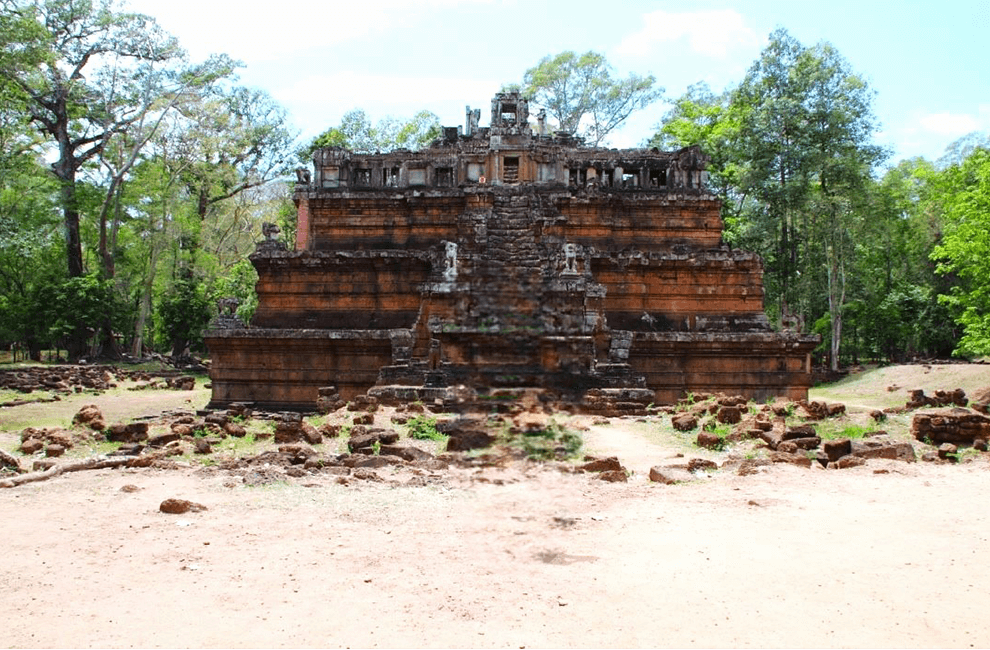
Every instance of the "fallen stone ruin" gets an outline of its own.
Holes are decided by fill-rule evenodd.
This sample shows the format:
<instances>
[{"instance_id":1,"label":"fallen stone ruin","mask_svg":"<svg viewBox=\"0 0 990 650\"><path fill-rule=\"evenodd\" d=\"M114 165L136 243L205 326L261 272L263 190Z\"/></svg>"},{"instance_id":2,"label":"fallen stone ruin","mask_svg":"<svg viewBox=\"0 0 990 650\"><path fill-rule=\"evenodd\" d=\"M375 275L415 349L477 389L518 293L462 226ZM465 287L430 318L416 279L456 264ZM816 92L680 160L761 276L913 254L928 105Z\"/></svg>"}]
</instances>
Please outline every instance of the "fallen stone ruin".
<instances>
[{"instance_id":1,"label":"fallen stone ruin","mask_svg":"<svg viewBox=\"0 0 990 650\"><path fill-rule=\"evenodd\" d=\"M514 463L542 462L546 468L589 476L605 482L626 482L631 474L618 458L580 457L580 432L589 426L581 423L573 429L555 424L550 405L540 401L535 390L527 403L505 404L501 413L473 414L443 413L443 404L406 403L387 408L368 395L338 406L317 426L307 421L297 412L259 412L240 402L220 411L174 412L127 423L108 423L96 405L83 405L73 419L72 428L26 428L21 433L20 457L0 451L0 488L54 477L65 472L117 467L170 469L178 467L177 460L212 456L203 470L225 472L233 483L253 485L330 475L338 483L381 481L396 485L417 486L445 484L448 469L504 468ZM886 419L882 411L871 412L875 425L853 437L835 434L852 428L844 404L801 400L757 403L738 395L694 394L671 406L651 406L635 420L658 425L666 421L701 450L726 452L714 458L685 458L666 461L649 469L650 481L666 484L702 480L715 471L748 475L761 473L776 464L835 470L859 467L873 460L950 463L974 460L972 453L987 451L990 434L990 416L962 407L919 410L914 416L911 430L914 440L876 427ZM59 457L75 447L104 441L121 443L111 454L61 462ZM422 444L413 433L417 422L425 419L444 440L441 450ZM268 421L268 427L253 426L247 446L238 455L224 440L246 438L251 421ZM591 425L609 425L611 419L593 416ZM958 400L966 397L959 389L952 392Z\"/></svg>"},{"instance_id":2,"label":"fallen stone ruin","mask_svg":"<svg viewBox=\"0 0 990 650\"><path fill-rule=\"evenodd\" d=\"M48 393L49 397L38 397L10 400L0 403L0 408L16 406L27 403L60 401L61 396L82 393L98 393L117 387L120 381L129 380L139 382L129 390L163 389L190 390L195 386L195 377L174 371L155 371L129 370L109 365L82 366L78 365L32 366L9 370L0 370L0 389L8 389L27 395L38 392Z\"/></svg>"},{"instance_id":3,"label":"fallen stone ruin","mask_svg":"<svg viewBox=\"0 0 990 650\"><path fill-rule=\"evenodd\" d=\"M479 127L480 110L468 110L466 126L444 128L441 137L425 150L360 155L337 147L315 151L312 170L299 169L295 193L299 224L294 247L285 246L271 225L250 259L258 273L258 307L249 325L238 321L235 301L223 300L221 314L205 338L211 354L212 408L243 402L271 410L314 410L320 398L350 400L366 393L383 402L440 401L466 409L486 410L492 400L518 398L513 392L539 388L553 400L585 412L635 410L650 404L672 404L688 391L719 391L759 399L777 395L803 400L811 383L810 353L819 338L772 330L763 312L762 261L754 254L730 248L723 241L719 199L706 189L706 157L696 146L669 153L651 149L606 150L587 147L567 133L547 134L542 113L533 132L527 101L515 93L498 93L493 100L490 127Z\"/></svg>"}]
</instances>

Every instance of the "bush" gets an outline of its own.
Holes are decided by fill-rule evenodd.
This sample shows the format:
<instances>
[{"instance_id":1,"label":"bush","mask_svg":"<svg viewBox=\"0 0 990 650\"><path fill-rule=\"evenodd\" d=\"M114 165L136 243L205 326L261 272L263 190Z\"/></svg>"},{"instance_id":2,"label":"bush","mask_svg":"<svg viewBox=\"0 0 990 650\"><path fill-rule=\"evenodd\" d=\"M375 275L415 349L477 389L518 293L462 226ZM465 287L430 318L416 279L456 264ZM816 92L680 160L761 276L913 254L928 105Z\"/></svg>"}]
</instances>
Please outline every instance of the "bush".
<instances>
[{"instance_id":1,"label":"bush","mask_svg":"<svg viewBox=\"0 0 990 650\"><path fill-rule=\"evenodd\" d=\"M447 436L436 429L436 419L424 415L420 415L409 420L407 424L409 436L415 439L422 440L447 441Z\"/></svg>"},{"instance_id":2,"label":"bush","mask_svg":"<svg viewBox=\"0 0 990 650\"><path fill-rule=\"evenodd\" d=\"M521 448L528 458L536 460L545 460L555 458L570 458L576 456L583 445L583 440L579 433L566 428L551 420L545 429L525 432L521 437Z\"/></svg>"}]
</instances>

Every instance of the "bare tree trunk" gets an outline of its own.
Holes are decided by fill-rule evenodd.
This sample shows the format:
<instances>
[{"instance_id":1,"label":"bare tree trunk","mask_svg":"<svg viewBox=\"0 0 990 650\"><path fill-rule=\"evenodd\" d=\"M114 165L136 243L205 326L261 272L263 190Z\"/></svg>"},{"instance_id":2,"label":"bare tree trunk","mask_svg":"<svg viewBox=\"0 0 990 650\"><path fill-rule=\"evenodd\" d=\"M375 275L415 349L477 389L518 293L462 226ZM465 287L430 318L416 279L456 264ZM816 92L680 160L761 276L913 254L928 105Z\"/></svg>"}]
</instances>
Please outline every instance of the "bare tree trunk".
<instances>
[{"instance_id":1,"label":"bare tree trunk","mask_svg":"<svg viewBox=\"0 0 990 650\"><path fill-rule=\"evenodd\" d=\"M11 488L22 484L47 480L64 473L86 470L116 467L125 465L134 460L133 457L105 458L96 457L55 466L47 470L19 475L8 479L0 480L0 488Z\"/></svg>"},{"instance_id":2,"label":"bare tree trunk","mask_svg":"<svg viewBox=\"0 0 990 650\"><path fill-rule=\"evenodd\" d=\"M831 324L830 366L833 371L839 370L839 359L842 330L842 307L845 295L845 278L842 260L834 245L830 245L828 249L828 280L829 308Z\"/></svg>"}]
</instances>

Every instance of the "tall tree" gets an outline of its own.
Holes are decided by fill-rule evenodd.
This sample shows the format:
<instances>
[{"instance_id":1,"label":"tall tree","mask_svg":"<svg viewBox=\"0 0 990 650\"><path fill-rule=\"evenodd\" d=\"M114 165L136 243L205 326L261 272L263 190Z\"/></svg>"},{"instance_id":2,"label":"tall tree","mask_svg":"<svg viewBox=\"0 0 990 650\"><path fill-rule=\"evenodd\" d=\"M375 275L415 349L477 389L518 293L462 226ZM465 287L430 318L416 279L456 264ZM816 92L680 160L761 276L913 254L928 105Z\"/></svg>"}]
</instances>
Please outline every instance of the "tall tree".
<instances>
[{"instance_id":1,"label":"tall tree","mask_svg":"<svg viewBox=\"0 0 990 650\"><path fill-rule=\"evenodd\" d=\"M289 168L294 134L288 127L284 109L263 91L239 87L229 88L214 87L191 102L181 104L182 117L173 122L156 147L162 162L160 180L173 190L181 190L180 200L185 204L183 225L171 240L158 240L162 243L173 242L177 249L172 257L173 271L170 285L174 291L191 298L208 295L210 276L217 268L217 253L223 241L235 241L229 234L242 231L246 220L236 218L242 214L232 202L281 177ZM166 295L157 304L169 307L169 325L161 331L173 336L172 351L180 354L188 342L199 339L189 333L203 329L201 313L195 310L174 310L175 302ZM203 249L209 233L213 233L214 251ZM151 269L145 290L153 288L155 271ZM171 202L160 207L172 210L178 206ZM179 322L185 315L191 319L186 323Z\"/></svg>"},{"instance_id":2,"label":"tall tree","mask_svg":"<svg viewBox=\"0 0 990 650\"><path fill-rule=\"evenodd\" d=\"M768 293L775 298L780 315L784 318L795 312L794 304L797 298L795 285L801 260L803 215L808 199L810 185L807 161L807 115L802 104L806 91L806 81L797 74L798 61L803 51L801 44L780 28L770 35L770 40L760 57L751 67L733 97L733 102L741 112L739 151L746 163L740 181L742 187L756 198L763 207L756 215L773 245L761 250L768 263L770 285Z\"/></svg>"},{"instance_id":3,"label":"tall tree","mask_svg":"<svg viewBox=\"0 0 990 650\"><path fill-rule=\"evenodd\" d=\"M931 257L938 261L938 271L943 274L953 274L959 278L960 284L942 299L956 310L958 323L965 329L955 353L966 355L990 355L990 150L977 148L959 165L952 166L940 174L935 181L945 218L944 240L935 249Z\"/></svg>"},{"instance_id":4,"label":"tall tree","mask_svg":"<svg viewBox=\"0 0 990 650\"><path fill-rule=\"evenodd\" d=\"M136 14L117 13L109 0L96 4L90 0L40 0L33 2L7 0L3 5L4 20L22 24L24 32L30 32L27 23L38 23L44 27L26 47L38 53L41 66L4 58L4 73L29 100L28 108L35 125L56 144L57 158L51 167L61 186L69 275L76 278L84 273L75 189L76 175L81 166L98 155L112 136L127 128L142 116L135 110L133 88L127 85L140 77L136 70L125 71L128 66L147 67L178 59L183 55L175 39L163 33L152 18Z\"/></svg>"},{"instance_id":5,"label":"tall tree","mask_svg":"<svg viewBox=\"0 0 990 650\"><path fill-rule=\"evenodd\" d=\"M624 79L613 78L613 69L603 55L592 51L581 54L566 50L559 54L545 57L525 72L522 89L524 96L545 108L558 123L560 130L582 135L596 147L634 112L652 104L662 97L664 88L655 87L656 79L651 75L643 77L632 73Z\"/></svg>"},{"instance_id":6,"label":"tall tree","mask_svg":"<svg viewBox=\"0 0 990 650\"><path fill-rule=\"evenodd\" d=\"M830 361L833 371L838 369L842 327L842 312L846 297L847 272L854 249L853 233L857 222L868 208L864 198L873 167L886 157L886 151L871 143L876 126L872 110L872 92L862 78L854 73L846 61L830 44L822 43L802 52L797 63L797 73L806 79L806 96L802 103L807 115L808 172L815 182L813 198L810 206L813 226L817 226L825 256L831 335Z\"/></svg>"},{"instance_id":7,"label":"tall tree","mask_svg":"<svg viewBox=\"0 0 990 650\"><path fill-rule=\"evenodd\" d=\"M693 145L700 145L709 158L709 187L723 199L722 215L726 226L725 239L733 244L738 242L746 223L740 219L748 195L743 191L739 176L746 167L737 147L741 122L741 111L732 101L732 92L726 91L716 96L707 84L700 82L689 86L685 94L672 102L672 106L664 115L656 133L648 142L648 146L664 150L674 150Z\"/></svg>"},{"instance_id":8,"label":"tall tree","mask_svg":"<svg viewBox=\"0 0 990 650\"><path fill-rule=\"evenodd\" d=\"M194 104L184 107L187 127L182 136L186 145L184 181L197 202L196 213L201 221L206 219L212 207L245 191L266 184L288 171L294 134L288 127L285 110L264 91L240 87L227 90L216 89Z\"/></svg>"},{"instance_id":9,"label":"tall tree","mask_svg":"<svg viewBox=\"0 0 990 650\"><path fill-rule=\"evenodd\" d=\"M873 170L887 153L872 143L876 127L872 106L873 91L828 42L807 48L782 29L777 29L738 87L717 97L702 85L692 86L665 116L651 144L658 146L701 144L712 155L711 171L715 189L726 202L727 240L760 253L766 262L767 312L783 321L825 324L831 362L836 368L842 339L843 311L849 295L849 273L856 255L862 250L858 237L872 208L868 200Z\"/></svg>"},{"instance_id":10,"label":"tall tree","mask_svg":"<svg viewBox=\"0 0 990 650\"><path fill-rule=\"evenodd\" d=\"M184 55L176 40L162 31L150 16L120 12L110 0L3 0L1 17L4 33L17 31L26 39L17 45L23 56L0 56L0 73L25 99L26 109L37 128L55 147L55 160L50 167L60 185L67 268L69 278L82 277L85 271L80 230L80 208L76 181L81 168L98 157L113 139L143 121L159 96L148 88L167 78L174 80L181 76L178 67ZM78 326L70 335L69 359L78 359L85 351L86 330Z\"/></svg>"}]
</instances>

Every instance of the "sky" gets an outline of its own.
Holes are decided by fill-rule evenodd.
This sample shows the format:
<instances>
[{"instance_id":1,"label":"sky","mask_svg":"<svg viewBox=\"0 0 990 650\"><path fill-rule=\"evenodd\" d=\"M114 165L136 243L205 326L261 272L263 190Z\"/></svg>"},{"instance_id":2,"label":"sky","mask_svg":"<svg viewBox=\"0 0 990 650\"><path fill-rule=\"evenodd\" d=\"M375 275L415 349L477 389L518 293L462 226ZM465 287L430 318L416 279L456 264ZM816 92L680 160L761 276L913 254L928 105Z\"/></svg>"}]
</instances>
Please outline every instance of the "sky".
<instances>
[{"instance_id":1,"label":"sky","mask_svg":"<svg viewBox=\"0 0 990 650\"><path fill-rule=\"evenodd\" d=\"M761 52L771 31L781 26L807 47L822 41L832 43L875 92L874 108L880 127L875 140L891 150L890 164L919 155L935 161L952 141L974 131L990 132L990 0L817 0L742 0L623 0L603 1L513 0L293 0L287 4L270 0L130 0L125 7L152 16L186 48L192 61L200 61L213 53L225 53L243 62L238 83L265 90L285 107L303 142L336 124L349 109L362 108L373 122L388 116L405 119L424 109L437 114L445 126L463 125L466 104L482 110L481 126L487 125L491 97L506 83L521 82L524 72L545 56L568 50L602 52L620 76L654 74L669 101L681 96L690 85L703 80L716 92L737 85ZM661 102L634 115L610 138L609 147L638 147L650 137L669 105Z\"/></svg>"}]
</instances>

